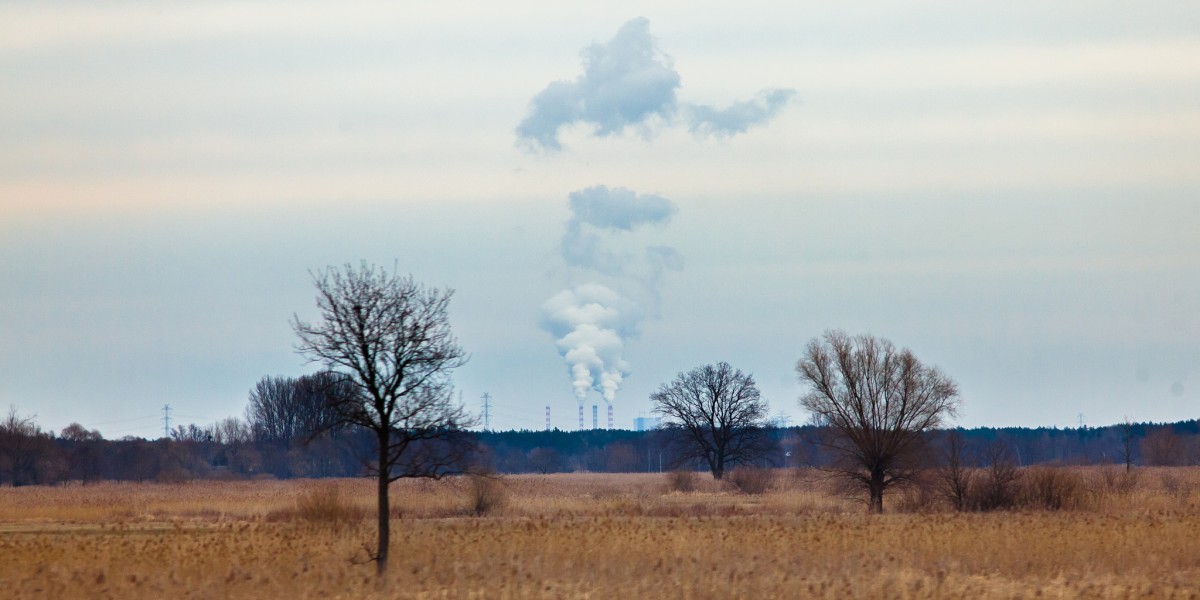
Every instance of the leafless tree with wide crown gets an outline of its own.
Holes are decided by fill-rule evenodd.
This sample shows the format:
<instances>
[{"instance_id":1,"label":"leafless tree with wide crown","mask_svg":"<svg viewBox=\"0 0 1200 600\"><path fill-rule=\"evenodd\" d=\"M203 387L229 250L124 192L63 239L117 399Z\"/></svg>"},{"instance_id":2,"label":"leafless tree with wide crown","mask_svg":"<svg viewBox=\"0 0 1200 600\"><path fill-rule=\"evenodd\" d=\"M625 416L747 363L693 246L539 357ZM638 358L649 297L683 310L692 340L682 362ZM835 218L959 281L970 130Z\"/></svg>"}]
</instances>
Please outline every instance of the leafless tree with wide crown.
<instances>
[{"instance_id":1,"label":"leafless tree with wide crown","mask_svg":"<svg viewBox=\"0 0 1200 600\"><path fill-rule=\"evenodd\" d=\"M386 574L390 536L389 483L405 477L438 478L466 470L474 445L464 429L474 422L461 406L453 400L450 371L464 364L468 358L451 333L447 310L453 291L423 287L409 276L402 277L363 262L358 269L348 264L339 269L331 267L313 275L320 320L314 325L293 317L292 326L299 339L297 352L343 376L355 386L356 394L334 396L340 422L369 429L376 437L377 455L370 467L378 479L378 542L373 556L378 576Z\"/></svg>"},{"instance_id":2,"label":"leafless tree with wide crown","mask_svg":"<svg viewBox=\"0 0 1200 600\"><path fill-rule=\"evenodd\" d=\"M883 492L894 485L911 480L925 464L926 432L940 426L945 418L956 414L959 398L957 385L937 368L923 365L909 349L898 349L889 341L868 335L850 336L834 329L811 341L796 367L801 383L809 385L810 391L800 399L801 406L811 412L818 422L828 427L827 443L840 458L833 471L863 486L868 493L870 511L883 512Z\"/></svg>"},{"instance_id":3,"label":"leafless tree with wide crown","mask_svg":"<svg viewBox=\"0 0 1200 600\"><path fill-rule=\"evenodd\" d=\"M763 457L767 449L763 430L767 413L767 404L761 397L752 375L746 374L723 361L713 365L706 365L678 375L670 384L663 384L651 397L655 412L663 416L679 457L685 460L700 460L708 465L714 478L721 480L728 466L737 463L750 463Z\"/></svg>"}]
</instances>

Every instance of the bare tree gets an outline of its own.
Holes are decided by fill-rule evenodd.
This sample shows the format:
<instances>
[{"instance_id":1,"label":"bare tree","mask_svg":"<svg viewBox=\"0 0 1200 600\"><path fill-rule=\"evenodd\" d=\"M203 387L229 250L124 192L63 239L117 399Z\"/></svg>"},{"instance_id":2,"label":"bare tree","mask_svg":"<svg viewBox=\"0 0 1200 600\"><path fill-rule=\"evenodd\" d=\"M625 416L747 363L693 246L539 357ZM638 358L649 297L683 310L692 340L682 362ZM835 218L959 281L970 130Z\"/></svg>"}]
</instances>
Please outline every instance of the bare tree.
<instances>
[{"instance_id":1,"label":"bare tree","mask_svg":"<svg viewBox=\"0 0 1200 600\"><path fill-rule=\"evenodd\" d=\"M63 446L64 456L66 463L66 471L65 476L69 479L77 480L85 484L99 478L102 453L101 446L104 439L98 430L89 430L77 422L73 422L66 427L62 429L59 437Z\"/></svg>"},{"instance_id":2,"label":"bare tree","mask_svg":"<svg viewBox=\"0 0 1200 600\"><path fill-rule=\"evenodd\" d=\"M279 376L262 378L250 393L245 417L255 440L290 446L296 440L309 441L319 433L332 429L341 418L336 408L341 396L351 396L355 393L354 385L341 374L327 371L294 378Z\"/></svg>"},{"instance_id":3,"label":"bare tree","mask_svg":"<svg viewBox=\"0 0 1200 600\"><path fill-rule=\"evenodd\" d=\"M752 375L743 373L723 361L714 365L706 365L678 375L670 384L663 384L651 397L655 412L663 416L667 432L673 433L672 442L679 452L678 457L683 460L700 460L708 465L714 478L720 480L728 467L736 463L750 463L763 457L767 451L763 430L767 413L767 404L761 398Z\"/></svg>"},{"instance_id":4,"label":"bare tree","mask_svg":"<svg viewBox=\"0 0 1200 600\"><path fill-rule=\"evenodd\" d=\"M15 406L12 406L6 417L0 423L0 481L6 479L16 486L32 484L37 482L37 465L42 456L42 446L39 442L43 434L32 417L20 417Z\"/></svg>"},{"instance_id":5,"label":"bare tree","mask_svg":"<svg viewBox=\"0 0 1200 600\"><path fill-rule=\"evenodd\" d=\"M951 430L944 434L940 451L942 463L937 473L937 478L942 496L958 511L968 510L972 483L973 473L966 463L967 445L964 437L960 430Z\"/></svg>"},{"instance_id":6,"label":"bare tree","mask_svg":"<svg viewBox=\"0 0 1200 600\"><path fill-rule=\"evenodd\" d=\"M800 399L801 406L811 412L830 434L824 442L840 458L834 469L840 475L865 487L868 493L870 510L881 513L884 491L893 485L911 480L924 462L925 432L941 425L945 417L955 414L958 402L957 385L935 367L926 367L907 349L897 350L890 341L867 335L852 337L840 331L829 331L820 339L813 339L796 367L801 382L810 385L810 392Z\"/></svg>"},{"instance_id":7,"label":"bare tree","mask_svg":"<svg viewBox=\"0 0 1200 600\"><path fill-rule=\"evenodd\" d=\"M263 376L250 392L247 406L244 412L256 441L273 443L290 442L297 434L299 417L297 407L297 387L295 379L283 376Z\"/></svg>"},{"instance_id":8,"label":"bare tree","mask_svg":"<svg viewBox=\"0 0 1200 600\"><path fill-rule=\"evenodd\" d=\"M59 437L64 440L72 442L91 442L103 440L101 433L97 430L88 430L83 426L77 422L73 422L62 430Z\"/></svg>"},{"instance_id":9,"label":"bare tree","mask_svg":"<svg viewBox=\"0 0 1200 600\"><path fill-rule=\"evenodd\" d=\"M1173 426L1163 426L1153 430L1144 437L1141 443L1141 455L1146 465L1157 466L1178 466L1186 463L1186 451L1183 439L1174 432Z\"/></svg>"},{"instance_id":10,"label":"bare tree","mask_svg":"<svg viewBox=\"0 0 1200 600\"><path fill-rule=\"evenodd\" d=\"M389 483L404 477L437 478L464 470L471 448L463 428L472 423L464 409L453 401L449 371L466 363L466 355L450 331L447 310L452 291L426 288L409 277L401 277L365 263L357 269L347 264L341 270L331 267L313 276L321 320L311 325L294 316L292 326L300 340L296 351L342 375L354 385L355 394L338 398L334 406L341 422L366 428L375 435L377 455L371 468L377 476L378 514L378 542L373 557L379 577L386 573L390 535Z\"/></svg>"},{"instance_id":11,"label":"bare tree","mask_svg":"<svg viewBox=\"0 0 1200 600\"><path fill-rule=\"evenodd\" d=\"M1127 473L1132 471L1134 452L1134 426L1127 416L1120 425L1122 444L1122 456L1125 467Z\"/></svg>"},{"instance_id":12,"label":"bare tree","mask_svg":"<svg viewBox=\"0 0 1200 600\"><path fill-rule=\"evenodd\" d=\"M546 474L558 471L562 469L562 458L559 452L555 449L551 447L535 447L528 452L528 461L529 467L539 473Z\"/></svg>"},{"instance_id":13,"label":"bare tree","mask_svg":"<svg viewBox=\"0 0 1200 600\"><path fill-rule=\"evenodd\" d=\"M200 443L213 441L213 433L211 427L207 428L192 423L185 425L178 425L174 428L170 430L170 437L173 441L182 442Z\"/></svg>"},{"instance_id":14,"label":"bare tree","mask_svg":"<svg viewBox=\"0 0 1200 600\"><path fill-rule=\"evenodd\" d=\"M1022 474L1018 460L1014 456L1012 448L1004 439L998 438L982 450L982 457L984 461L984 479L977 494L974 494L972 509L988 511L1012 508L1017 503L1017 493Z\"/></svg>"},{"instance_id":15,"label":"bare tree","mask_svg":"<svg viewBox=\"0 0 1200 600\"><path fill-rule=\"evenodd\" d=\"M252 434L248 424L237 417L228 417L213 424L210 428L212 441L218 444L231 445L244 444L250 442L252 438Z\"/></svg>"}]
</instances>

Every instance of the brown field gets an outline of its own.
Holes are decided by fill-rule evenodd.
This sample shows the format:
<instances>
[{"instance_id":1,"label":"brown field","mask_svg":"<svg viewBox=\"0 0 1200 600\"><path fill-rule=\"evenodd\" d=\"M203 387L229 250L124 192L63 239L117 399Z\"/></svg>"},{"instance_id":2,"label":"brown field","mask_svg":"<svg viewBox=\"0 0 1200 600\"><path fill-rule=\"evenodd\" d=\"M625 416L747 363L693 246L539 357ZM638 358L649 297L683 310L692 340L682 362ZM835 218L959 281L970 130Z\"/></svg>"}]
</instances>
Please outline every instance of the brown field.
<instances>
[{"instance_id":1,"label":"brown field","mask_svg":"<svg viewBox=\"0 0 1200 600\"><path fill-rule=\"evenodd\" d=\"M862 505L835 493L832 486L803 473L781 473L769 493L747 496L705 477L693 493L669 491L667 474L580 474L511 476L498 480L407 481L394 484L392 565L385 587L378 587L363 547L373 542L372 483L368 480L219 482L0 488L0 596L7 598L723 598L1024 598L1199 598L1200 587L1200 468L1140 469L1133 487L1113 487L1113 470L1072 469L1085 485L1070 509L957 514L914 493L891 496L884 516L867 515Z\"/></svg>"}]
</instances>

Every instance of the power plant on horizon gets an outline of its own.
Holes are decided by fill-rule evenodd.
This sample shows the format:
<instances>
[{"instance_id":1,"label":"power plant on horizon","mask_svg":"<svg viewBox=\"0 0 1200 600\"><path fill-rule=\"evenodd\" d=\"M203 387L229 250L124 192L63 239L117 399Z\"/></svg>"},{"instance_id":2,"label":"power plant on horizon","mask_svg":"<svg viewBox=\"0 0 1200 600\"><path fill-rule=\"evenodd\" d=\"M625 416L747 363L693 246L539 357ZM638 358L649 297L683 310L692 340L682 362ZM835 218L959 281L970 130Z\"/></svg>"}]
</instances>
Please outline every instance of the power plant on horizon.
<instances>
[{"instance_id":1,"label":"power plant on horizon","mask_svg":"<svg viewBox=\"0 0 1200 600\"><path fill-rule=\"evenodd\" d=\"M637 417L634 421L634 430L641 431L657 427L658 423L658 418ZM583 403L578 403L578 430L585 430L586 426L585 417L585 407ZM600 429L599 418L599 404L592 404L592 430ZM606 429L615 429L613 406L609 403L607 406L607 422ZM551 421L551 405L545 405L545 430L549 431L553 428Z\"/></svg>"}]
</instances>

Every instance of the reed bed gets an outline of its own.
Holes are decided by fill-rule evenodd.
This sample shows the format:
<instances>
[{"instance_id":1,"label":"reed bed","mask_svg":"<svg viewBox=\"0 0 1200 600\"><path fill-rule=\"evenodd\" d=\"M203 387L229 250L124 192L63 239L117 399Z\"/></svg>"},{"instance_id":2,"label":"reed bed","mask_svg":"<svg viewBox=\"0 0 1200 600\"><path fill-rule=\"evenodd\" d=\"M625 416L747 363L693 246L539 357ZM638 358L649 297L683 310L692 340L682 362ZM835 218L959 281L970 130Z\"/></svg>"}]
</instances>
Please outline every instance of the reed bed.
<instances>
[{"instance_id":1,"label":"reed bed","mask_svg":"<svg viewBox=\"0 0 1200 600\"><path fill-rule=\"evenodd\" d=\"M215 482L176 484L104 484L42 488L0 488L0 590L5 598L593 598L616 597L722 598L806 597L829 598L1200 597L1200 468L1140 469L1132 486L1100 468L1072 468L1082 485L1079 502L1068 509L955 512L927 497L924 504L894 493L884 515L867 515L863 505L814 472L778 473L765 493L747 494L704 476L690 492L675 491L667 474L574 474L511 476L485 482L504 499L478 510L478 480L398 481L392 488L394 511L391 569L385 582L376 581L365 548L373 542L373 484L366 480Z\"/></svg>"}]
</instances>

